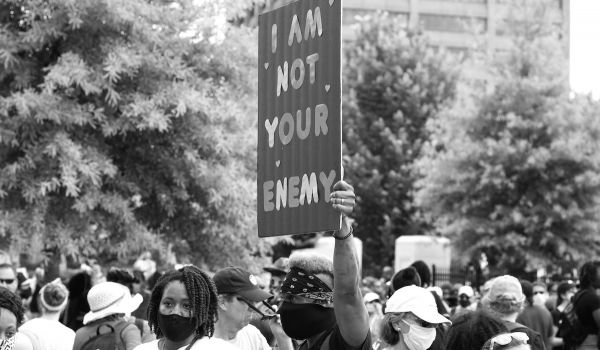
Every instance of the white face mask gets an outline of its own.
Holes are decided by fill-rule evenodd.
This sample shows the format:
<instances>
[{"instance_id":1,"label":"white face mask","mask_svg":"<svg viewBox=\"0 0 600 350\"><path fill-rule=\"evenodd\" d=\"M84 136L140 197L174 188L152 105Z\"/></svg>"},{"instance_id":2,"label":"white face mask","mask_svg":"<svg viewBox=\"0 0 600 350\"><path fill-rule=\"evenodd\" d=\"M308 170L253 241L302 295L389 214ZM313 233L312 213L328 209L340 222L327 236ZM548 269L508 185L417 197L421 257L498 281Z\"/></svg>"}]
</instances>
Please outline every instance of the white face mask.
<instances>
[{"instance_id":1,"label":"white face mask","mask_svg":"<svg viewBox=\"0 0 600 350\"><path fill-rule=\"evenodd\" d=\"M411 350L426 350L431 346L434 341L436 336L436 332L435 328L428 328L417 325L412 322L408 323L410 328L408 333L403 333L403 339L407 346Z\"/></svg>"},{"instance_id":2,"label":"white face mask","mask_svg":"<svg viewBox=\"0 0 600 350\"><path fill-rule=\"evenodd\" d=\"M536 305L541 306L545 306L545 302L547 301L548 297L549 296L545 293L541 294L537 294L533 296L533 304Z\"/></svg>"},{"instance_id":3,"label":"white face mask","mask_svg":"<svg viewBox=\"0 0 600 350\"><path fill-rule=\"evenodd\" d=\"M14 335L13 337L2 339L0 341L0 350L12 350L14 346L15 339Z\"/></svg>"}]
</instances>

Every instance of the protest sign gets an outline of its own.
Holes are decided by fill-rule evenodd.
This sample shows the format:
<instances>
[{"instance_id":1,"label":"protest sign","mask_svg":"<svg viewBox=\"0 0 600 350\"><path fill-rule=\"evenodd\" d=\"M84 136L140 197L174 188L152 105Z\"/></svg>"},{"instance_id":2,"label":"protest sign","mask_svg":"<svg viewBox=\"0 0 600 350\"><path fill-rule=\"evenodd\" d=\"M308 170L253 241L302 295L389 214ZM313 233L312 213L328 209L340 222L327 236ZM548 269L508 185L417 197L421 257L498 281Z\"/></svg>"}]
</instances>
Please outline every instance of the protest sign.
<instances>
[{"instance_id":1,"label":"protest sign","mask_svg":"<svg viewBox=\"0 0 600 350\"><path fill-rule=\"evenodd\" d=\"M257 205L259 237L265 237L340 229L340 215L332 208L329 197L334 184L341 179L341 0L300 0L259 16L258 109L258 146L257 179L258 201Z\"/></svg>"}]
</instances>

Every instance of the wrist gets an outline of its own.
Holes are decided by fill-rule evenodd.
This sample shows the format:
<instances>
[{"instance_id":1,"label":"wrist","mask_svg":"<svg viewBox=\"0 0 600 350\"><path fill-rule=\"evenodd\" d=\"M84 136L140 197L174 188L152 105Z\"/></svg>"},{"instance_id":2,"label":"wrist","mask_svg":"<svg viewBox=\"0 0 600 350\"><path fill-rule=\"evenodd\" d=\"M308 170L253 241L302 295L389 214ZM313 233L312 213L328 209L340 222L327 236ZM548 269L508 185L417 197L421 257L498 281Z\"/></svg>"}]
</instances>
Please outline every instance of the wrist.
<instances>
[{"instance_id":1,"label":"wrist","mask_svg":"<svg viewBox=\"0 0 600 350\"><path fill-rule=\"evenodd\" d=\"M332 236L337 240L345 240L349 238L349 237L353 235L353 227L350 225L345 226L343 225L341 230L337 231L334 231L333 235ZM338 234L335 233L337 232Z\"/></svg>"}]
</instances>

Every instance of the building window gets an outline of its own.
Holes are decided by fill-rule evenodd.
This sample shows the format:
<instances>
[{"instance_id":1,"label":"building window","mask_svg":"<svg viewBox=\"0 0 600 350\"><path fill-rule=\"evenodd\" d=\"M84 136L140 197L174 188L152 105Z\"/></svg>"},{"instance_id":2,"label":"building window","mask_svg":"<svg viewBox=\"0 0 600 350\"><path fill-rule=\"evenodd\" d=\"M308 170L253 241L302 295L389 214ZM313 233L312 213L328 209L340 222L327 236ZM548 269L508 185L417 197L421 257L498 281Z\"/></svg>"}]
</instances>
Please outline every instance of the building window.
<instances>
[{"instance_id":1,"label":"building window","mask_svg":"<svg viewBox=\"0 0 600 350\"><path fill-rule=\"evenodd\" d=\"M377 16L377 12L373 10L346 9L344 8L342 20L343 25L352 25L360 22L362 19L370 16L373 17ZM389 17L395 19L400 22L401 27L408 27L408 14L395 12L389 12Z\"/></svg>"},{"instance_id":2,"label":"building window","mask_svg":"<svg viewBox=\"0 0 600 350\"><path fill-rule=\"evenodd\" d=\"M419 17L421 27L427 31L453 32L458 33L480 33L485 31L487 26L487 22L485 18L451 16L441 15L421 14Z\"/></svg>"}]
</instances>

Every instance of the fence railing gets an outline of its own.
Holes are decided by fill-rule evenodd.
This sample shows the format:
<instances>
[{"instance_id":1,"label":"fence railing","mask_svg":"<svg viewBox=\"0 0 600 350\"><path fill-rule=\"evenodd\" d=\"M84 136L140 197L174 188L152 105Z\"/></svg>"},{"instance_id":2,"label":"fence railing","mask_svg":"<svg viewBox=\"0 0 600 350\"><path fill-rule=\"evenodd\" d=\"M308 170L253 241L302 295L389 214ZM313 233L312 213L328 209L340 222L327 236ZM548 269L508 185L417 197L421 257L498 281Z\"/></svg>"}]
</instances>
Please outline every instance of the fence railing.
<instances>
[{"instance_id":1,"label":"fence railing","mask_svg":"<svg viewBox=\"0 0 600 350\"><path fill-rule=\"evenodd\" d=\"M440 286L445 283L454 284L459 283L464 285L468 284L477 289L483 283L481 274L471 265L463 266L452 266L449 268L440 268L435 265L431 265L432 277L432 284L435 286Z\"/></svg>"}]
</instances>

